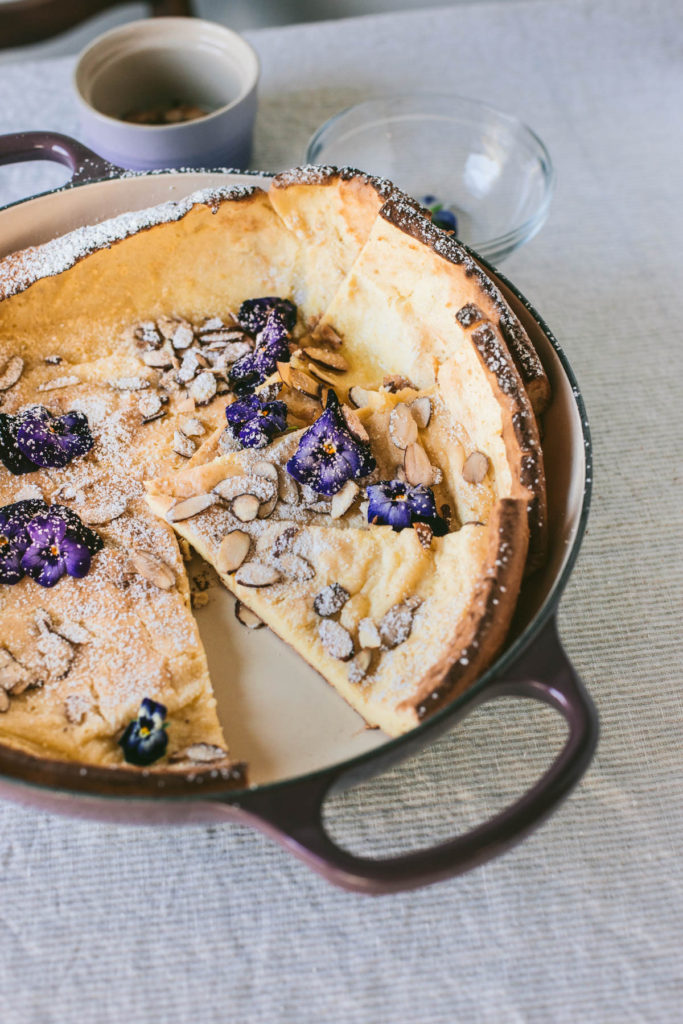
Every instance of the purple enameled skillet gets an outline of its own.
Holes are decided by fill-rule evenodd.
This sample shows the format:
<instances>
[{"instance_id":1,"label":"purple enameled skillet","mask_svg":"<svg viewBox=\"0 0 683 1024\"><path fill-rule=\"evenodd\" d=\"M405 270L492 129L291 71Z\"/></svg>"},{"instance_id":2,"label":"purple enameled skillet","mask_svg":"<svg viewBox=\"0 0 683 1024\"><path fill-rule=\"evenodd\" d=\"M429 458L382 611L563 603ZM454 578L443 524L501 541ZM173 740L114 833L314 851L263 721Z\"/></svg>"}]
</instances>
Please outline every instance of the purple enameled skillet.
<instances>
[{"instance_id":1,"label":"purple enameled skillet","mask_svg":"<svg viewBox=\"0 0 683 1024\"><path fill-rule=\"evenodd\" d=\"M200 771L194 775L150 773L43 760L0 745L0 795L49 810L110 821L149 823L214 823L227 820L249 823L267 834L334 883L359 892L378 893L409 889L460 874L507 850L543 821L578 782L590 762L599 735L595 707L559 643L556 622L558 603L577 556L588 515L591 479L591 446L583 402L570 367L555 338L533 308L503 276L484 264L525 326L551 380L554 400L544 417L544 444L549 502L550 554L547 565L525 582L511 634L503 653L474 685L445 708L403 736L346 757L337 752L325 763L309 771L284 771L247 789L227 788L225 781ZM322 811L326 796L380 773L424 748L476 707L502 696L534 699L553 706L569 726L565 744L553 764L523 796L474 830L433 847L383 860L356 856L336 845L323 828ZM0 209L0 256L48 240L80 226L153 205L217 183L258 182L260 176L224 171L167 172L126 176L75 141L57 134L35 132L0 136L0 164L45 159L65 164L74 175L66 187Z\"/></svg>"}]
</instances>

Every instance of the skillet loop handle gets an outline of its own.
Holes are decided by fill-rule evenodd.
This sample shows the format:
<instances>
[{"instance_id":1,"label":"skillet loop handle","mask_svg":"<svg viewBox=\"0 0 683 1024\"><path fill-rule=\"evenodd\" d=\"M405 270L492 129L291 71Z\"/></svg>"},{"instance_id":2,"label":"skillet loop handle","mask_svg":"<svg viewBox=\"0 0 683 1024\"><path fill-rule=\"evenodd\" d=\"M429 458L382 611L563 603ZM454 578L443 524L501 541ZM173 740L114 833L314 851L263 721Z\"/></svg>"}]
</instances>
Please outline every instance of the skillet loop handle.
<instances>
[{"instance_id":1,"label":"skillet loop handle","mask_svg":"<svg viewBox=\"0 0 683 1024\"><path fill-rule=\"evenodd\" d=\"M544 820L580 779L591 760L598 738L598 720L595 707L560 645L555 620L551 618L534 642L505 676L484 690L480 703L502 696L532 698L553 706L564 716L570 731L562 751L544 775L520 798L474 830L427 849L385 859L358 857L338 847L325 831L322 820L322 804L338 779L330 772L280 787L252 803L249 809L256 817L256 824L331 882L353 891L375 894L407 890L456 876L482 864L508 850Z\"/></svg>"},{"instance_id":2,"label":"skillet loop handle","mask_svg":"<svg viewBox=\"0 0 683 1024\"><path fill-rule=\"evenodd\" d=\"M43 131L32 131L0 135L0 165L41 160L46 160L62 164L72 171L71 184L78 184L121 173L121 169L111 164L71 137L59 133Z\"/></svg>"}]
</instances>

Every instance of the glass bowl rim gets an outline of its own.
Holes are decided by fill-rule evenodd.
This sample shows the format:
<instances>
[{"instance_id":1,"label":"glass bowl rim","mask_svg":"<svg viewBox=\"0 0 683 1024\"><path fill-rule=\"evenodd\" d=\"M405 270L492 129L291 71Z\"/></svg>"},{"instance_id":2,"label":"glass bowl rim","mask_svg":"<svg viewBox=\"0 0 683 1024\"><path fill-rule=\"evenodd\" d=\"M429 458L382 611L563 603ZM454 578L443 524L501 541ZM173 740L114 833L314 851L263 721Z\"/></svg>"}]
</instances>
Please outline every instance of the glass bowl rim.
<instances>
[{"instance_id":1,"label":"glass bowl rim","mask_svg":"<svg viewBox=\"0 0 683 1024\"><path fill-rule=\"evenodd\" d=\"M478 114L482 124L486 117L491 117L513 129L529 143L532 154L541 169L542 192L540 200L530 216L502 234L467 243L475 250L491 258L499 252L509 253L532 238L545 222L554 192L556 177L553 161L545 144L538 134L517 116L488 103L459 94L429 91L411 93L391 93L350 105L335 113L316 129L307 144L305 158L307 164L314 164L315 156L314 151L331 129L352 112L369 111L381 104L393 101L399 105L395 115L386 115L379 120L387 122L405 117L407 112L401 113L400 105L406 101L424 102L427 114L429 101L446 101ZM462 120L455 116L454 121Z\"/></svg>"}]
</instances>

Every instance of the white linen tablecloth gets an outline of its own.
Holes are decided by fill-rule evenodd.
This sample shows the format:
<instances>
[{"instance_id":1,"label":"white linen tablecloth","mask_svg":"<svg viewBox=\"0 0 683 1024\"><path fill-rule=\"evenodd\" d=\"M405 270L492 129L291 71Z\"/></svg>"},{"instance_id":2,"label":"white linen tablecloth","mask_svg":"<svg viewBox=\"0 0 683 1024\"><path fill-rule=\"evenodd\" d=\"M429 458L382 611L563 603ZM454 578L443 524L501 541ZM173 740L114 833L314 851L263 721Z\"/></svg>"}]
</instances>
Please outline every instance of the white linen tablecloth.
<instances>
[{"instance_id":1,"label":"white linen tablecloth","mask_svg":"<svg viewBox=\"0 0 683 1024\"><path fill-rule=\"evenodd\" d=\"M595 494L586 542L561 606L560 627L567 650L597 700L603 735L595 762L580 787L548 824L508 855L458 880L413 893L374 899L338 892L259 834L241 827L140 830L66 820L7 804L0 805L0 1018L2 1024L279 1022L473 1024L678 1022L683 1002L683 839L681 729L681 501L683 226L682 177L683 17L673 0L586 0L542 3L511 0L254 32L263 70L254 165L269 170L301 163L306 140L323 119L351 102L393 91L449 90L485 100L519 114L545 139L557 167L558 187L548 224L504 269L548 320L566 350L586 398L595 446ZM548 761L563 731L552 711L495 705L389 776L335 800L330 812L333 832L359 851L388 851L428 842L477 822L528 784ZM0 66L0 131L40 128L78 133L69 84L71 60ZM0 169L0 204L60 182L63 171L43 164Z\"/></svg>"}]
</instances>

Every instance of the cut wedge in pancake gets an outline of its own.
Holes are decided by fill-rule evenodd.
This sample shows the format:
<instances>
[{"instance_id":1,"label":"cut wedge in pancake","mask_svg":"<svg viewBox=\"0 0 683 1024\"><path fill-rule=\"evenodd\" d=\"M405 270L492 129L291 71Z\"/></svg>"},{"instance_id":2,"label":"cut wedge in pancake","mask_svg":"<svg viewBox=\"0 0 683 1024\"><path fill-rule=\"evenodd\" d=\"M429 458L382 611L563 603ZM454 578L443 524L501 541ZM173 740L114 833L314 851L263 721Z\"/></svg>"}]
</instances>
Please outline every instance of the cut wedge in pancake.
<instances>
[{"instance_id":1,"label":"cut wedge in pancake","mask_svg":"<svg viewBox=\"0 0 683 1024\"><path fill-rule=\"evenodd\" d=\"M303 321L316 320L331 300L366 240L382 205L396 190L391 183L354 170L320 166L310 166L275 175L268 194L272 205L299 243L294 273L294 294Z\"/></svg>"}]
</instances>

